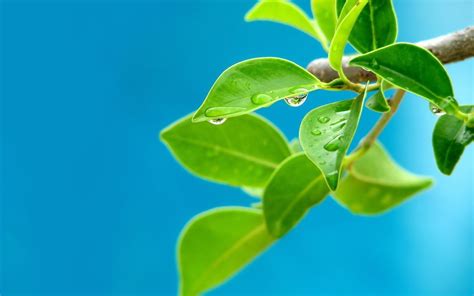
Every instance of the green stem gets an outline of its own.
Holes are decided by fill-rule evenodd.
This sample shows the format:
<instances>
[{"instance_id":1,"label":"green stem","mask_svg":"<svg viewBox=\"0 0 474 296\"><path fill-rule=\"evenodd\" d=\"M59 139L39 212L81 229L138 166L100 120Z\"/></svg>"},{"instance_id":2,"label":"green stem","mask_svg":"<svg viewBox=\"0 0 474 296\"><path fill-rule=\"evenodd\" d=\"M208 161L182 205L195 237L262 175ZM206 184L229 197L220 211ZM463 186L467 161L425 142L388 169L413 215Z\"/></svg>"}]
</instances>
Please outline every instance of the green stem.
<instances>
[{"instance_id":1,"label":"green stem","mask_svg":"<svg viewBox=\"0 0 474 296\"><path fill-rule=\"evenodd\" d=\"M364 89L364 87L363 86L356 83L354 83L347 78L342 68L338 72L340 79L346 84L347 88L359 93L363 91Z\"/></svg>"},{"instance_id":2,"label":"green stem","mask_svg":"<svg viewBox=\"0 0 474 296\"><path fill-rule=\"evenodd\" d=\"M344 158L344 166L346 167L361 157L366 153L376 140L382 132L387 125L390 120L396 112L403 98L405 91L400 89L398 89L391 100L391 108L388 112L383 114L376 124L375 124L371 130L362 141L359 146L354 152Z\"/></svg>"},{"instance_id":3,"label":"green stem","mask_svg":"<svg viewBox=\"0 0 474 296\"><path fill-rule=\"evenodd\" d=\"M457 118L467 123L469 118L469 114L467 113L462 112L461 110L457 109L455 113L453 115Z\"/></svg>"}]
</instances>

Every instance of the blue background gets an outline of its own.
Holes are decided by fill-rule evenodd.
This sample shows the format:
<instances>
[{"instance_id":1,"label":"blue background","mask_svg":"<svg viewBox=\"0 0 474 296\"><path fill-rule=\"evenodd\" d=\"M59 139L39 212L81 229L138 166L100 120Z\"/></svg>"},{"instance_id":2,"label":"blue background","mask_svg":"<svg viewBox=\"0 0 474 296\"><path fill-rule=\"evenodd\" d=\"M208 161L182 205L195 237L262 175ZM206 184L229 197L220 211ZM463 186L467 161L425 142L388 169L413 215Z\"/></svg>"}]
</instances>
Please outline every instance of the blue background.
<instances>
[{"instance_id":1,"label":"blue background","mask_svg":"<svg viewBox=\"0 0 474 296\"><path fill-rule=\"evenodd\" d=\"M319 45L304 34L277 24L263 22L246 24L242 17L255 1L142 1L124 0L45 1L2 0L1 5L1 201L2 268L0 293L5 295L172 295L176 293L175 243L181 228L193 215L210 208L226 205L247 205L254 201L237 189L205 182L190 175L176 163L157 137L162 128L197 107L220 72L235 62L258 56L280 56L305 66L311 59L325 55ZM231 281L211 294L272 295L337 294L470 295L473 291L473 150L469 148L452 177L442 176L436 169L431 146L431 134L436 118L430 113L426 101L410 95L381 138L398 162L416 173L435 176L437 183L433 188L385 215L373 218L353 216L330 199L315 209L298 227ZM473 1L400 0L395 3L399 18L399 40L414 42L457 30L473 23ZM311 94L305 106L290 109L281 102L261 112L275 122L289 138L296 136L299 122L306 112L319 105L349 96L321 91ZM458 100L473 104L473 60L448 66ZM370 127L378 116L367 110L359 130L358 140ZM309 1L297 1L307 10Z\"/></svg>"}]
</instances>

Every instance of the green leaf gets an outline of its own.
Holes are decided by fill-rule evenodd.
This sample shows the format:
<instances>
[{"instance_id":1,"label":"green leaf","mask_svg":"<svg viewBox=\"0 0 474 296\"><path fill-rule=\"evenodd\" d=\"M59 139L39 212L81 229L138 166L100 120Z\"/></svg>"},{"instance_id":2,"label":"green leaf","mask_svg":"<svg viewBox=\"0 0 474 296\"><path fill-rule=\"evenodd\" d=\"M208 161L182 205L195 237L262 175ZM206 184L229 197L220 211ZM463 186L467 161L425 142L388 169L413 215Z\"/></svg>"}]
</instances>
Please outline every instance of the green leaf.
<instances>
[{"instance_id":1,"label":"green leaf","mask_svg":"<svg viewBox=\"0 0 474 296\"><path fill-rule=\"evenodd\" d=\"M338 19L337 20L337 24L339 24L350 11L357 2L359 0L337 0L336 7L337 11L337 15Z\"/></svg>"},{"instance_id":2,"label":"green leaf","mask_svg":"<svg viewBox=\"0 0 474 296\"><path fill-rule=\"evenodd\" d=\"M398 31L397 18L391 0L369 0L367 6L362 11L350 34L349 40L356 50L362 53L365 53L394 43L397 37ZM344 3L345 0L338 1Z\"/></svg>"},{"instance_id":3,"label":"green leaf","mask_svg":"<svg viewBox=\"0 0 474 296\"><path fill-rule=\"evenodd\" d=\"M235 274L272 244L274 240L267 232L261 210L238 207L225 207L211 210L200 214L193 218L185 227L180 236L177 249L180 280L180 296L191 296L198 295L223 283Z\"/></svg>"},{"instance_id":4,"label":"green leaf","mask_svg":"<svg viewBox=\"0 0 474 296\"><path fill-rule=\"evenodd\" d=\"M304 153L299 153L287 158L274 173L265 190L263 200L265 220L269 231L274 237L281 237L294 227L305 214L310 207L322 201L329 192L328 188L321 172L308 158Z\"/></svg>"},{"instance_id":5,"label":"green leaf","mask_svg":"<svg viewBox=\"0 0 474 296\"><path fill-rule=\"evenodd\" d=\"M377 92L366 101L366 107L376 112L382 112L382 113L390 111L391 108L387 101L386 97L385 96L386 85L385 81L382 81L380 88Z\"/></svg>"},{"instance_id":6,"label":"green leaf","mask_svg":"<svg viewBox=\"0 0 474 296\"><path fill-rule=\"evenodd\" d=\"M342 17L338 23L334 36L330 45L329 54L329 62L332 68L338 71L342 71L342 58L344 54L344 49L346 45L348 39L353 27L358 17L362 10L365 6L369 0L358 0L356 1L347 1L341 13Z\"/></svg>"},{"instance_id":7,"label":"green leaf","mask_svg":"<svg viewBox=\"0 0 474 296\"><path fill-rule=\"evenodd\" d=\"M263 195L263 188L251 187L244 186L241 188L243 192L244 192L248 195L252 197L259 198L261 198Z\"/></svg>"},{"instance_id":8,"label":"green leaf","mask_svg":"<svg viewBox=\"0 0 474 296\"><path fill-rule=\"evenodd\" d=\"M447 175L450 175L463 154L464 150L474 139L474 127L469 127L461 120L451 115L444 115L439 118L436 124L433 134L433 144L434 152L437 164L441 172ZM474 106L461 106L460 108L463 112L468 113L474 111Z\"/></svg>"},{"instance_id":9,"label":"green leaf","mask_svg":"<svg viewBox=\"0 0 474 296\"><path fill-rule=\"evenodd\" d=\"M264 0L258 2L245 16L245 21L272 21L284 24L302 31L319 41L326 49L327 41L317 24L311 20L301 8L291 2L282 0Z\"/></svg>"},{"instance_id":10,"label":"green leaf","mask_svg":"<svg viewBox=\"0 0 474 296\"><path fill-rule=\"evenodd\" d=\"M237 186L263 187L279 163L291 154L287 142L279 130L266 120L256 115L245 115L240 117L227 120L224 124L216 126L207 122L197 123L191 123L191 116L187 116L164 129L161 134L161 138L179 162L192 173L209 180Z\"/></svg>"},{"instance_id":11,"label":"green leaf","mask_svg":"<svg viewBox=\"0 0 474 296\"><path fill-rule=\"evenodd\" d=\"M303 148L301 146L300 142L298 138L294 138L294 139L290 141L289 145L292 152L294 154L301 152L303 152Z\"/></svg>"},{"instance_id":12,"label":"green leaf","mask_svg":"<svg viewBox=\"0 0 474 296\"><path fill-rule=\"evenodd\" d=\"M194 115L193 120L195 122L207 121L218 118L225 118L239 116L257 109L268 106L281 99L293 97L302 98L310 91L317 89L320 83L318 79L303 68L287 60L276 58L258 58L248 60L235 64L223 72L214 84L202 105Z\"/></svg>"},{"instance_id":13,"label":"green leaf","mask_svg":"<svg viewBox=\"0 0 474 296\"><path fill-rule=\"evenodd\" d=\"M410 173L397 165L390 157L384 149L379 143L375 143L366 153L365 155L356 161L350 166L348 175L342 181L334 196L338 202L355 214L362 214L366 215L379 214L392 208L404 201L415 194L431 186L433 181L430 178L418 176Z\"/></svg>"},{"instance_id":14,"label":"green leaf","mask_svg":"<svg viewBox=\"0 0 474 296\"><path fill-rule=\"evenodd\" d=\"M300 126L299 137L303 148L310 160L314 162L323 173L328 185L331 190L335 190L337 187L343 160L351 143L359 122L364 99L366 95L366 90L354 99L337 102L316 108L308 113L304 118Z\"/></svg>"},{"instance_id":15,"label":"green leaf","mask_svg":"<svg viewBox=\"0 0 474 296\"><path fill-rule=\"evenodd\" d=\"M454 113L458 110L458 106L453 94L453 90L449 76L445 69L438 59L427 50L413 44L405 43L397 43L356 57L350 61L351 65L363 67L373 72L397 87L409 91L427 99L430 102L438 106L448 113Z\"/></svg>"},{"instance_id":16,"label":"green leaf","mask_svg":"<svg viewBox=\"0 0 474 296\"><path fill-rule=\"evenodd\" d=\"M326 38L330 43L334 35L337 23L336 0L311 0L311 6L313 15L315 20L321 29L324 34Z\"/></svg>"}]
</instances>

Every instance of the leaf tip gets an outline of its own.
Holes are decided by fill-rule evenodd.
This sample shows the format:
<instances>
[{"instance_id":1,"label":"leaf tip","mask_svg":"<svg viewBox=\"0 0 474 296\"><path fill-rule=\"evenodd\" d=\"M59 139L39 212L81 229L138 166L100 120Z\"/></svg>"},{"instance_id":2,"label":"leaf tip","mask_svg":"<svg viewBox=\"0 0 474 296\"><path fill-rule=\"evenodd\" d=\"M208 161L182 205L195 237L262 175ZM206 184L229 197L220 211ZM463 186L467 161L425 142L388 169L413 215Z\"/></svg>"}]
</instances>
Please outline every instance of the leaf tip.
<instances>
[{"instance_id":1,"label":"leaf tip","mask_svg":"<svg viewBox=\"0 0 474 296\"><path fill-rule=\"evenodd\" d=\"M454 170L454 165L453 167L449 167L438 165L438 167L441 173L442 173L447 176L453 175L452 174Z\"/></svg>"},{"instance_id":2,"label":"leaf tip","mask_svg":"<svg viewBox=\"0 0 474 296\"><path fill-rule=\"evenodd\" d=\"M260 4L260 2L258 2L245 14L244 19L247 22L251 22L255 20L256 19L254 14L255 12L258 8Z\"/></svg>"},{"instance_id":3,"label":"leaf tip","mask_svg":"<svg viewBox=\"0 0 474 296\"><path fill-rule=\"evenodd\" d=\"M335 192L338 186L339 173L335 173L333 174L332 174L325 176L326 181L330 190Z\"/></svg>"},{"instance_id":4,"label":"leaf tip","mask_svg":"<svg viewBox=\"0 0 474 296\"><path fill-rule=\"evenodd\" d=\"M206 120L205 116L198 110L193 116L191 119L192 124L193 123L197 123L202 122Z\"/></svg>"},{"instance_id":5,"label":"leaf tip","mask_svg":"<svg viewBox=\"0 0 474 296\"><path fill-rule=\"evenodd\" d=\"M161 130L158 134L158 138L161 142L166 143L167 141L166 136L167 138L167 132L170 130L167 128L165 128Z\"/></svg>"},{"instance_id":6,"label":"leaf tip","mask_svg":"<svg viewBox=\"0 0 474 296\"><path fill-rule=\"evenodd\" d=\"M267 228L268 231L271 236L277 239L278 239L284 236L285 233L286 235L287 230L284 228L282 226L281 220L275 221L272 223L265 217Z\"/></svg>"}]
</instances>

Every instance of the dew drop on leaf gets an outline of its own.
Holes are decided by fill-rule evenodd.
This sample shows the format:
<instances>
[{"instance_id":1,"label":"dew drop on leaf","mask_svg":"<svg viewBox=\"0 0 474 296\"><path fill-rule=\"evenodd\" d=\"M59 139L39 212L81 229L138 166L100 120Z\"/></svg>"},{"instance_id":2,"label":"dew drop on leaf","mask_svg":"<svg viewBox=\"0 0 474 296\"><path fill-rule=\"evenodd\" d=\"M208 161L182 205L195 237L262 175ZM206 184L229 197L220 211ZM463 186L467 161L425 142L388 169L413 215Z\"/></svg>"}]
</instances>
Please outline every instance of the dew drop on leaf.
<instances>
[{"instance_id":1,"label":"dew drop on leaf","mask_svg":"<svg viewBox=\"0 0 474 296\"><path fill-rule=\"evenodd\" d=\"M223 124L226 120L226 118L215 118L217 119L212 119L208 121L210 123L214 125L219 125Z\"/></svg>"},{"instance_id":2,"label":"dew drop on leaf","mask_svg":"<svg viewBox=\"0 0 474 296\"><path fill-rule=\"evenodd\" d=\"M326 177L327 181L330 186L330 187L335 188L337 184L337 180L339 179L339 175L338 171L334 171L326 175Z\"/></svg>"},{"instance_id":3,"label":"dew drop on leaf","mask_svg":"<svg viewBox=\"0 0 474 296\"><path fill-rule=\"evenodd\" d=\"M314 135L318 136L322 134L321 130L317 129L313 129L311 133Z\"/></svg>"},{"instance_id":4,"label":"dew drop on leaf","mask_svg":"<svg viewBox=\"0 0 474 296\"><path fill-rule=\"evenodd\" d=\"M332 126L337 125L342 123L346 123L347 121L348 120L344 118L340 118L340 119L335 121L329 124Z\"/></svg>"},{"instance_id":5,"label":"dew drop on leaf","mask_svg":"<svg viewBox=\"0 0 474 296\"><path fill-rule=\"evenodd\" d=\"M270 95L264 94L255 94L257 95L253 95L251 98L252 103L256 105L263 105L268 103L272 101L273 99Z\"/></svg>"},{"instance_id":6,"label":"dew drop on leaf","mask_svg":"<svg viewBox=\"0 0 474 296\"><path fill-rule=\"evenodd\" d=\"M292 97L285 98L285 101L289 106L294 107L298 107L302 105L306 100L307 98L307 94L301 94L303 95L299 95Z\"/></svg>"},{"instance_id":7,"label":"dew drop on leaf","mask_svg":"<svg viewBox=\"0 0 474 296\"><path fill-rule=\"evenodd\" d=\"M430 103L429 106L432 113L437 116L441 116L445 114L446 114L443 110L434 104L432 103Z\"/></svg>"},{"instance_id":8,"label":"dew drop on leaf","mask_svg":"<svg viewBox=\"0 0 474 296\"><path fill-rule=\"evenodd\" d=\"M336 125L331 129L335 132L341 131L345 126L346 124L346 122L342 122L338 125Z\"/></svg>"},{"instance_id":9,"label":"dew drop on leaf","mask_svg":"<svg viewBox=\"0 0 474 296\"><path fill-rule=\"evenodd\" d=\"M334 138L324 145L324 149L331 152L336 151L340 148L341 136Z\"/></svg>"},{"instance_id":10,"label":"dew drop on leaf","mask_svg":"<svg viewBox=\"0 0 474 296\"><path fill-rule=\"evenodd\" d=\"M285 97L285 101L289 106L293 107L297 107L300 106L306 101L308 94L308 90L304 88L296 88L292 90L289 90L293 93L297 93L297 95L286 98Z\"/></svg>"},{"instance_id":11,"label":"dew drop on leaf","mask_svg":"<svg viewBox=\"0 0 474 296\"><path fill-rule=\"evenodd\" d=\"M317 120L321 123L325 123L329 122L330 118L325 116L321 116L320 118L319 116Z\"/></svg>"}]
</instances>

